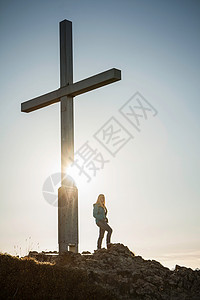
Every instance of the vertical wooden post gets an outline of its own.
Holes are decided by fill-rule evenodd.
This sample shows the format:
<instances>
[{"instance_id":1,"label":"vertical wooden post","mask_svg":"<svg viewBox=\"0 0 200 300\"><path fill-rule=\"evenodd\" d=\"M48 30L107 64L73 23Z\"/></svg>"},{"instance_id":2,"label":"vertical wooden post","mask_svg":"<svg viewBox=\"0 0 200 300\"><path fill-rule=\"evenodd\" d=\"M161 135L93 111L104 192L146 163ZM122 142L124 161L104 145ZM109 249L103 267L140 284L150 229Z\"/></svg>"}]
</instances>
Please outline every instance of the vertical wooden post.
<instances>
[{"instance_id":1,"label":"vertical wooden post","mask_svg":"<svg viewBox=\"0 0 200 300\"><path fill-rule=\"evenodd\" d=\"M61 173L65 174L67 168L71 163L70 158L74 160L74 137L73 102L73 97L67 96L61 97ZM72 22L65 20L60 23L60 87L63 87L73 83L73 60L72 37Z\"/></svg>"},{"instance_id":2,"label":"vertical wooden post","mask_svg":"<svg viewBox=\"0 0 200 300\"><path fill-rule=\"evenodd\" d=\"M78 252L78 191L76 187L72 185L71 181L68 181L66 176L67 169L74 160L74 122L73 101L73 97L69 96L65 96L61 98L61 186L58 191L58 233L59 253L69 250ZM73 83L73 60L72 37L72 22L65 20L60 23L60 86L63 87Z\"/></svg>"}]
</instances>

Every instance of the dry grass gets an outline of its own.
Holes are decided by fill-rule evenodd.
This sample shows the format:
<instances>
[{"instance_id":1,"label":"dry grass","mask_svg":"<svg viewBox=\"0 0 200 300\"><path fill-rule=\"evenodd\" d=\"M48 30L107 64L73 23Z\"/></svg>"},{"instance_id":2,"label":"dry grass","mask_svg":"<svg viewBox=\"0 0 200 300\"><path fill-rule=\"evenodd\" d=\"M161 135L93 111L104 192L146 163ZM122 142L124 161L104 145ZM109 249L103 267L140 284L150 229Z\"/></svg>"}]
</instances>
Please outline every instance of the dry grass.
<instances>
[{"instance_id":1,"label":"dry grass","mask_svg":"<svg viewBox=\"0 0 200 300\"><path fill-rule=\"evenodd\" d=\"M97 285L89 281L86 271L82 271L71 268L63 268L63 267L48 263L42 263L37 261L32 258L19 258L4 254L0 254L0 299L75 299L79 300L86 299L114 299L112 295L107 291L101 288Z\"/></svg>"}]
</instances>

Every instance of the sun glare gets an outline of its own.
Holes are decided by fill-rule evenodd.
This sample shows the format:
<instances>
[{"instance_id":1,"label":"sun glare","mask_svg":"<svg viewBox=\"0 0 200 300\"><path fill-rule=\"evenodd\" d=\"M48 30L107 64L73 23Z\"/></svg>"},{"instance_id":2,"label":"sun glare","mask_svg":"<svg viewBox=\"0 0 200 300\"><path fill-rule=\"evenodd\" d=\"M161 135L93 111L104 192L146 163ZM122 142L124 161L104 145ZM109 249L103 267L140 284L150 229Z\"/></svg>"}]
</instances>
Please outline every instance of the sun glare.
<instances>
[{"instance_id":1,"label":"sun glare","mask_svg":"<svg viewBox=\"0 0 200 300\"><path fill-rule=\"evenodd\" d=\"M74 181L77 188L80 188L83 183L82 176L80 174L80 170L79 170L73 166L72 165L67 168L66 169L65 174L66 176L70 176Z\"/></svg>"}]
</instances>

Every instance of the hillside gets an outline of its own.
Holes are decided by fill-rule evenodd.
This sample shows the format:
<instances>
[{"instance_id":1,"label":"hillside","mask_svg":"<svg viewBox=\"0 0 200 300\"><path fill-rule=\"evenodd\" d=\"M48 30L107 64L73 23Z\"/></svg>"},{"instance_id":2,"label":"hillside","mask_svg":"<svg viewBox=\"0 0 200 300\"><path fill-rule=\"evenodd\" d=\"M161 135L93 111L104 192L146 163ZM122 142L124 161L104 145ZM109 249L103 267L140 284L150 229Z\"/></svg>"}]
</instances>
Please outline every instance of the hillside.
<instances>
[{"instance_id":1,"label":"hillside","mask_svg":"<svg viewBox=\"0 0 200 300\"><path fill-rule=\"evenodd\" d=\"M28 257L20 259L9 255L0 254L0 299L88 299L113 299L154 300L158 299L171 300L200 300L200 271L193 271L192 269L178 266L172 271L153 260L145 260L139 256L135 256L127 247L122 244L113 244L110 249L102 249L92 254L76 254L69 251L61 256L49 256L42 254L32 253L37 259Z\"/></svg>"}]
</instances>

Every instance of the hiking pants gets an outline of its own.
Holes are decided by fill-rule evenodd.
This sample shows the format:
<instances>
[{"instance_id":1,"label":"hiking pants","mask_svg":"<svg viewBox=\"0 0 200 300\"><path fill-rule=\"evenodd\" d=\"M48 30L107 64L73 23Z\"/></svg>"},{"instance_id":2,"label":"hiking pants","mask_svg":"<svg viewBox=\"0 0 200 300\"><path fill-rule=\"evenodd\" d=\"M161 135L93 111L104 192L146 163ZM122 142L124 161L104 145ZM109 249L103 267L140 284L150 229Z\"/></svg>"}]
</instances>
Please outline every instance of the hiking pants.
<instances>
[{"instance_id":1,"label":"hiking pants","mask_svg":"<svg viewBox=\"0 0 200 300\"><path fill-rule=\"evenodd\" d=\"M107 231L107 238L106 240L107 246L110 242L111 235L112 233L112 229L107 223L105 220L101 220L97 222L97 226L99 227L99 237L97 243L97 249L101 249L101 246L105 231Z\"/></svg>"}]
</instances>

